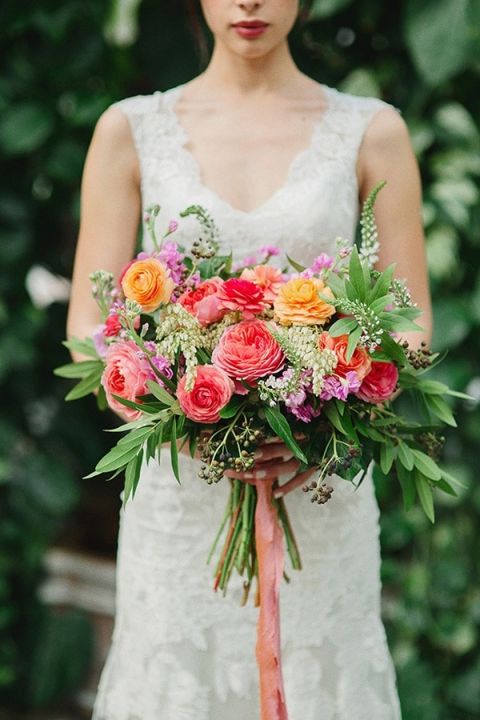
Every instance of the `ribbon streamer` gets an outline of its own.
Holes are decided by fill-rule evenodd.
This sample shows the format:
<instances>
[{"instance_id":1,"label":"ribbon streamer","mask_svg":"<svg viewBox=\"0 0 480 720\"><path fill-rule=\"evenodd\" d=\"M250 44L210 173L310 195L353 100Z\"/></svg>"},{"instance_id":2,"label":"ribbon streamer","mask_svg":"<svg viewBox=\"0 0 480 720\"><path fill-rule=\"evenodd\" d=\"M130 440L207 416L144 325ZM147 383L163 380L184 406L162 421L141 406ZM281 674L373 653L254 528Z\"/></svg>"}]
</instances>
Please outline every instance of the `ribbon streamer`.
<instances>
[{"instance_id":1,"label":"ribbon streamer","mask_svg":"<svg viewBox=\"0 0 480 720\"><path fill-rule=\"evenodd\" d=\"M259 673L261 720L288 720L283 681L281 659L279 592L284 568L284 553L282 532L278 522L277 514L272 502L272 488L275 478L256 481L257 501L255 516L255 536L258 564L258 576L260 596L260 606L257 627L256 655Z\"/></svg>"}]
</instances>

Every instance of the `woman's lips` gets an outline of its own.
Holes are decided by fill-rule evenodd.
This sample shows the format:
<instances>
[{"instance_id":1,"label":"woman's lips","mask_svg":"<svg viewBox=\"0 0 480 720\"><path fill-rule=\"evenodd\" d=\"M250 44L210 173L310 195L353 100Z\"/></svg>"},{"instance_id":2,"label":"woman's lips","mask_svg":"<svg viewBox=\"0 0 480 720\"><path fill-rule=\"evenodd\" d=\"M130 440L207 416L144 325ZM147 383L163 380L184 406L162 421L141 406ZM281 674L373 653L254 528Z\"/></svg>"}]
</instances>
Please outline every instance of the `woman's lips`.
<instances>
[{"instance_id":1,"label":"woman's lips","mask_svg":"<svg viewBox=\"0 0 480 720\"><path fill-rule=\"evenodd\" d=\"M254 38L259 36L268 29L268 24L264 23L238 23L233 26L234 28L241 37L250 38Z\"/></svg>"}]
</instances>

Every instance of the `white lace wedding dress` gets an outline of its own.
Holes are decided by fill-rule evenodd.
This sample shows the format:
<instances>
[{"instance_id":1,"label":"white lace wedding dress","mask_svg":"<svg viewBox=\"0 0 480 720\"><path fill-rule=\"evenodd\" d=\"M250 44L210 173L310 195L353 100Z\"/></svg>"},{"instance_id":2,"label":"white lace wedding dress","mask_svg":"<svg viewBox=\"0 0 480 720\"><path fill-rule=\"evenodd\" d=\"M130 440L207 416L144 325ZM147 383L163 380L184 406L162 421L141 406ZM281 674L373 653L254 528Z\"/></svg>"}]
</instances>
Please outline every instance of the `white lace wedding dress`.
<instances>
[{"instance_id":1,"label":"white lace wedding dress","mask_svg":"<svg viewBox=\"0 0 480 720\"><path fill-rule=\"evenodd\" d=\"M136 495L122 512L118 549L116 615L112 643L97 694L92 720L256 720L259 716L258 684L255 648L257 612L250 599L248 607L240 607L241 581L233 575L226 598L212 591L213 564L206 566L206 558L225 506L229 483L208 486L197 478L198 461L180 455L181 487L171 472L168 450L164 452L159 466L152 461L143 469ZM301 551L304 569L291 572L287 555L286 569L292 581L281 586L281 629L284 681L290 720L401 720L394 668L381 616L379 512L370 471L356 492L351 484L333 475L333 497L324 505L312 504L300 488L285 498ZM361 139L374 113L389 105L380 99L357 97L324 85L328 106L316 123L308 148L297 154L281 187L263 204L249 213L235 208L204 185L198 165L188 148L188 138L173 108L183 86L179 85L166 91L126 98L114 104L128 116L141 167L143 207L160 202L159 232L189 204L202 203L215 217L225 249L231 247L238 258L266 244L275 244L306 265L322 251L333 252L336 236L353 239L359 211L355 165ZM187 217L173 238L187 244L198 230L195 218ZM144 228L144 248L151 249L149 237Z\"/></svg>"}]
</instances>

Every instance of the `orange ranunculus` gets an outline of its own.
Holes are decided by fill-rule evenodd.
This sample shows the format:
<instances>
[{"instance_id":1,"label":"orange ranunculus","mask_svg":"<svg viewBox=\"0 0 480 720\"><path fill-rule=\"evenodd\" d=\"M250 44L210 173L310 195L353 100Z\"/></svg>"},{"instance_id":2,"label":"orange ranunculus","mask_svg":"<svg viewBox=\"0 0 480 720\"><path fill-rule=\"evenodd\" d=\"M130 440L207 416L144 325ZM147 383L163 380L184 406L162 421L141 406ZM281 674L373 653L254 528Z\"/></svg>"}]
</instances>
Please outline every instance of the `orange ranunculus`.
<instances>
[{"instance_id":1,"label":"orange ranunculus","mask_svg":"<svg viewBox=\"0 0 480 720\"><path fill-rule=\"evenodd\" d=\"M274 303L275 316L281 324L286 325L298 324L303 325L324 324L335 312L335 307L321 298L320 294L333 299L334 295L329 287L324 284L322 280L315 278L296 277L281 286Z\"/></svg>"},{"instance_id":2,"label":"orange ranunculus","mask_svg":"<svg viewBox=\"0 0 480 720\"><path fill-rule=\"evenodd\" d=\"M162 262L155 258L148 258L143 260L139 260L131 264L123 275L121 282L122 288L126 298L136 301L141 305L144 312L151 312L158 308L161 304L169 301L174 288L174 283L169 275L169 271Z\"/></svg>"},{"instance_id":3,"label":"orange ranunculus","mask_svg":"<svg viewBox=\"0 0 480 720\"><path fill-rule=\"evenodd\" d=\"M348 371L355 371L359 379L363 380L370 370L372 363L371 357L363 347L357 346L349 361L346 360L348 341L349 337L347 333L333 338L327 331L323 331L319 337L318 345L320 350L327 348L334 351L338 359L334 372L341 377L345 377Z\"/></svg>"},{"instance_id":4,"label":"orange ranunculus","mask_svg":"<svg viewBox=\"0 0 480 720\"><path fill-rule=\"evenodd\" d=\"M285 279L280 269L267 265L258 265L251 268L244 268L240 276L243 279L249 280L259 286L263 290L265 302L273 303L281 286L285 283Z\"/></svg>"}]
</instances>

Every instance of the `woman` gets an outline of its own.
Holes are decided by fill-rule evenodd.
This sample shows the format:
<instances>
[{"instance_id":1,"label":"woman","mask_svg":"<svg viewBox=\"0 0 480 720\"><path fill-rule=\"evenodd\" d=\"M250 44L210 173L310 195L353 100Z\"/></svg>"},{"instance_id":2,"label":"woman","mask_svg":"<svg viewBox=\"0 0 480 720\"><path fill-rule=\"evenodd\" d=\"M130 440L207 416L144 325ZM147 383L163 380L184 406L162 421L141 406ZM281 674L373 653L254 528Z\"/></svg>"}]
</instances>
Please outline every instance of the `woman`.
<instances>
[{"instance_id":1,"label":"woman","mask_svg":"<svg viewBox=\"0 0 480 720\"><path fill-rule=\"evenodd\" d=\"M299 71L290 55L287 38L300 10L297 0L201 0L201 9L214 37L214 50L206 69L191 81L162 92L127 98L114 104L99 118L87 156L82 183L81 221L68 322L68 335L88 336L100 320L90 295L89 272L101 267L117 275L133 254L137 227L143 211L153 202L161 203L164 226L190 203L205 205L217 222L223 243L239 257L274 243L306 265L322 251L332 252L337 235L353 240L360 203L379 180L388 180L375 205L381 244L379 268L396 261L397 276L406 278L415 301L423 310L425 332L408 336L413 347L430 338L431 318L421 218L421 191L419 173L406 126L397 109L377 98L359 98L318 83ZM136 496L121 513L117 574L117 612L111 650L101 680L94 711L94 720L232 720L258 717L258 683L254 651L257 608L240 606L241 579L232 577L226 598L211 593L212 567L204 565L229 490L226 481L212 488L197 479L198 460L181 455L182 487L176 484L165 452L159 464L144 466ZM286 500L302 554L304 569L281 587L284 687L291 720L397 720L401 717L393 667L380 614L381 585L378 510L370 472L355 493L352 485L333 475L333 497L322 507L307 502L300 491L290 493ZM255 468L256 477L292 478L299 466L281 442L262 447ZM198 230L192 217L184 220L175 239L188 245ZM144 247L152 250L145 232Z\"/></svg>"}]
</instances>

